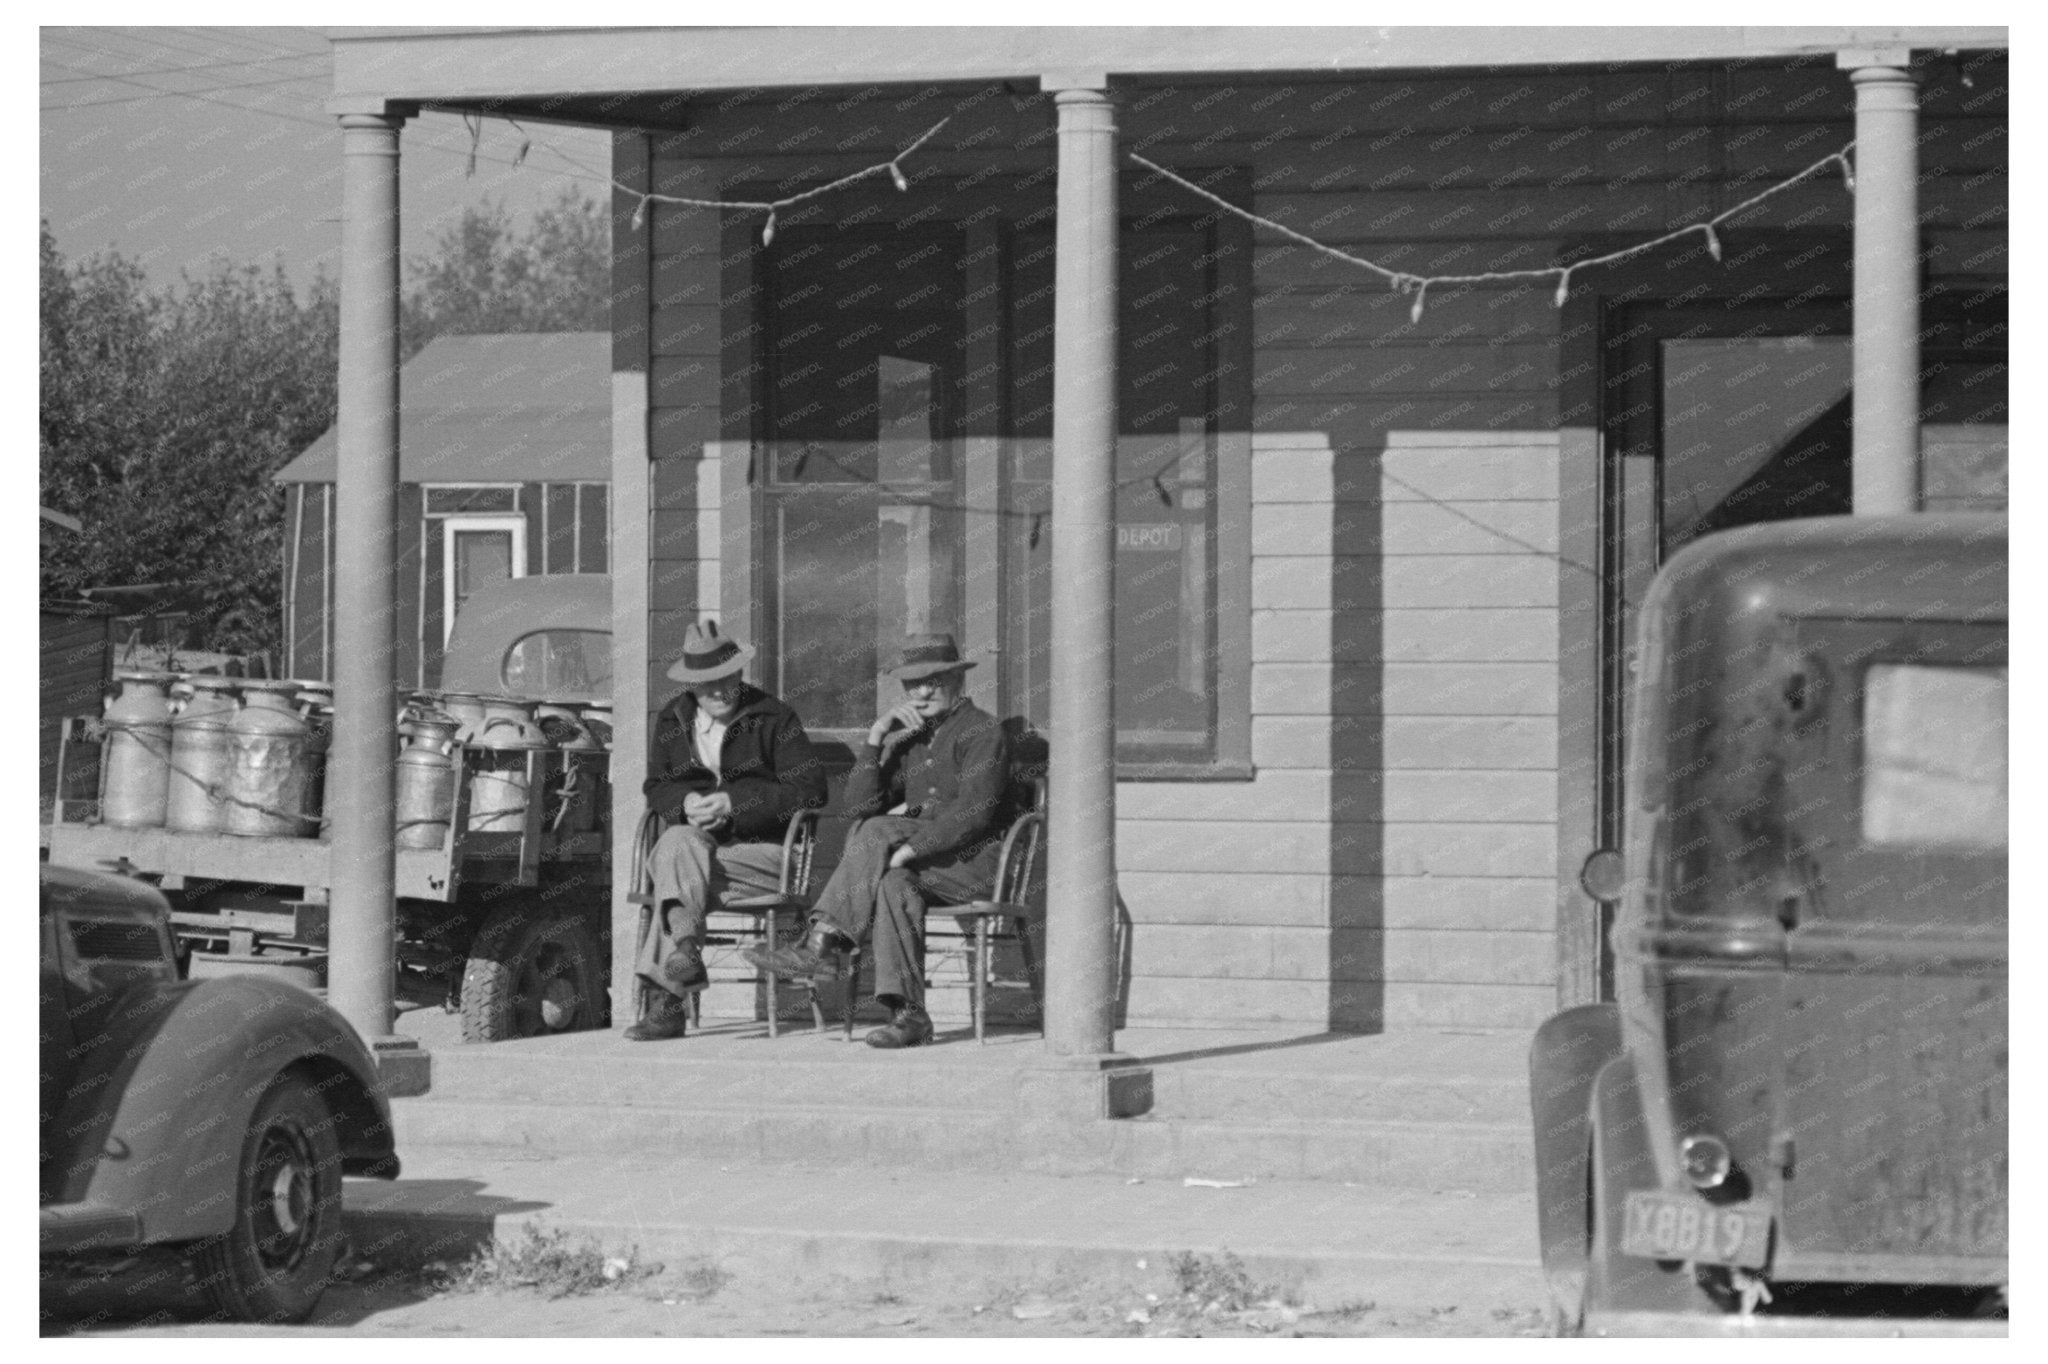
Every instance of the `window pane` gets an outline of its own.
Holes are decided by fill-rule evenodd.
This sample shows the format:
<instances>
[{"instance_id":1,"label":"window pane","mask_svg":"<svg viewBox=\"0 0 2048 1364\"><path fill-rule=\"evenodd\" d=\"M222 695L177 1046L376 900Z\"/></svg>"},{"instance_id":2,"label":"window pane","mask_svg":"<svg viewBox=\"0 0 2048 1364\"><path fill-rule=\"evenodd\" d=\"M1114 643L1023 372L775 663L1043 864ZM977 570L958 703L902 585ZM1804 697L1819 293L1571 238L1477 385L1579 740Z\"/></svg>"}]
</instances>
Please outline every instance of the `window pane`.
<instances>
[{"instance_id":1,"label":"window pane","mask_svg":"<svg viewBox=\"0 0 2048 1364\"><path fill-rule=\"evenodd\" d=\"M777 693L815 728L862 728L873 720L884 700L894 702L879 676L907 633L959 633L957 516L930 506L887 501L867 490L839 493L786 497L777 503L773 552L777 583Z\"/></svg>"},{"instance_id":2,"label":"window pane","mask_svg":"<svg viewBox=\"0 0 2048 1364\"><path fill-rule=\"evenodd\" d=\"M455 565L454 604L458 613L462 604L478 588L485 584L512 576L513 535L510 531L464 531L455 531L454 561Z\"/></svg>"},{"instance_id":3,"label":"window pane","mask_svg":"<svg viewBox=\"0 0 2048 1364\"><path fill-rule=\"evenodd\" d=\"M554 699L611 697L612 636L608 631L555 629L536 632L522 637L508 652L501 675L510 693Z\"/></svg>"},{"instance_id":4,"label":"window pane","mask_svg":"<svg viewBox=\"0 0 2048 1364\"><path fill-rule=\"evenodd\" d=\"M425 510L428 515L445 515L477 512L484 513L509 513L517 511L518 488L510 486L478 488L445 488L429 487L425 489Z\"/></svg>"},{"instance_id":5,"label":"window pane","mask_svg":"<svg viewBox=\"0 0 2048 1364\"><path fill-rule=\"evenodd\" d=\"M1848 511L1850 343L1847 337L1797 336L1741 339L1719 338L1663 341L1663 528L1666 555L1703 533L1761 521Z\"/></svg>"},{"instance_id":6,"label":"window pane","mask_svg":"<svg viewBox=\"0 0 2048 1364\"><path fill-rule=\"evenodd\" d=\"M2005 848L2008 840L2007 677L2006 669L1874 664L1866 673L1864 719L1863 836L1869 842L1973 848Z\"/></svg>"}]
</instances>

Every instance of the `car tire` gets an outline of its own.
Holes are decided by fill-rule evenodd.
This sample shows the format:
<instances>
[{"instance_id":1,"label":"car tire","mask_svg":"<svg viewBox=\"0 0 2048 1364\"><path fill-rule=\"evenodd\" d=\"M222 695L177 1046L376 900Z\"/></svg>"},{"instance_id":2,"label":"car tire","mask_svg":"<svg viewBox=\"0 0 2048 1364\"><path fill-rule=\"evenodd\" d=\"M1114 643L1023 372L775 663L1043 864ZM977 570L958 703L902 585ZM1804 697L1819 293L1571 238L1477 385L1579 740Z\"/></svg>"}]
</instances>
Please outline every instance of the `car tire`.
<instances>
[{"instance_id":1,"label":"car tire","mask_svg":"<svg viewBox=\"0 0 2048 1364\"><path fill-rule=\"evenodd\" d=\"M299 1322L311 1315L332 1274L343 1244L341 1151L331 1111L316 1089L302 1076L287 1071L271 1084L259 1101L244 1134L236 1173L234 1219L231 1229L194 1247L193 1263L202 1291L219 1314L251 1322Z\"/></svg>"},{"instance_id":2,"label":"car tire","mask_svg":"<svg viewBox=\"0 0 2048 1364\"><path fill-rule=\"evenodd\" d=\"M602 1026L605 974L596 937L581 916L573 912L552 912L525 905L511 905L493 911L469 949L461 991L463 1035L466 1042L488 1042L590 1029Z\"/></svg>"}]
</instances>

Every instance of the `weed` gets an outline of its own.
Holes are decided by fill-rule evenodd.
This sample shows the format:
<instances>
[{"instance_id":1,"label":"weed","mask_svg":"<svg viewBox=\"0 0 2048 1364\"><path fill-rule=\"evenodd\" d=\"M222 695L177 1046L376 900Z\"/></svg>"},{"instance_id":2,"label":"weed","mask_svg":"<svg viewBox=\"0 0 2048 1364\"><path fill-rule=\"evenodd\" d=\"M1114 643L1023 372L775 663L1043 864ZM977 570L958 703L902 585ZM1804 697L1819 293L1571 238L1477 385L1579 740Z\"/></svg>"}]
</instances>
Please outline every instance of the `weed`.
<instances>
[{"instance_id":1,"label":"weed","mask_svg":"<svg viewBox=\"0 0 2048 1364\"><path fill-rule=\"evenodd\" d=\"M1171 1262L1181 1296L1197 1309L1213 1304L1218 1311L1241 1312L1274 1298L1274 1290L1252 1280L1237 1255L1226 1250L1217 1257L1182 1251Z\"/></svg>"},{"instance_id":2,"label":"weed","mask_svg":"<svg viewBox=\"0 0 2048 1364\"><path fill-rule=\"evenodd\" d=\"M521 1287L533 1288L552 1298L575 1296L622 1287L659 1273L662 1266L639 1261L637 1249L630 1247L621 1255L610 1254L588 1237L574 1237L558 1229L535 1226L520 1241L495 1242L440 1273L436 1288L453 1293ZM710 1267L709 1272L723 1282L722 1272Z\"/></svg>"}]
</instances>

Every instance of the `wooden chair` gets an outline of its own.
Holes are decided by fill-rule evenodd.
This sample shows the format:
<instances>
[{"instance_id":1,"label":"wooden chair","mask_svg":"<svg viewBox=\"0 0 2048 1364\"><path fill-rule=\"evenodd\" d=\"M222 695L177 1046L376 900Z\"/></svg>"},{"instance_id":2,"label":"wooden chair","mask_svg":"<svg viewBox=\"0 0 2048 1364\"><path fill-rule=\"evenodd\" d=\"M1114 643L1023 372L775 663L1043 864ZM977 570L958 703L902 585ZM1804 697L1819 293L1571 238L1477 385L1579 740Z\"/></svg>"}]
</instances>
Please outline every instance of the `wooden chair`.
<instances>
[{"instance_id":1,"label":"wooden chair","mask_svg":"<svg viewBox=\"0 0 2048 1364\"><path fill-rule=\"evenodd\" d=\"M758 939L772 946L783 940L781 927L785 913L798 931L804 923L817 839L819 811L802 810L793 815L786 826L778 891L768 894L743 894L728 889L710 906L706 921L719 916L743 920L740 926L709 931L706 946L729 946ZM667 823L651 810L642 817L636 836L633 858L635 885L627 900L641 907L636 950L652 929L655 908L649 857ZM757 973L742 979L766 983L768 1036L775 1039L779 1032L775 976ZM645 1017L652 987L639 981L636 991L636 1017ZM692 1024L701 1026L701 994L688 996ZM822 1033L825 1021L813 990L810 1001L815 1025Z\"/></svg>"},{"instance_id":2,"label":"wooden chair","mask_svg":"<svg viewBox=\"0 0 2048 1364\"><path fill-rule=\"evenodd\" d=\"M1002 840L990 897L961 904L928 904L927 915L946 914L959 921L966 937L972 1022L977 1043L985 1043L987 1000L994 945L999 940L1015 941L1020 947L1034 1000L1043 1002L1043 984L1030 935L1032 926L1044 922L1043 902L1033 903L1032 888L1045 828L1046 781L1042 775L1027 778L1030 808L1013 819ZM842 1023L845 1039L852 1038L864 946L857 944L843 954L835 971L844 988ZM815 979L807 982L813 1014L822 1017Z\"/></svg>"}]
</instances>

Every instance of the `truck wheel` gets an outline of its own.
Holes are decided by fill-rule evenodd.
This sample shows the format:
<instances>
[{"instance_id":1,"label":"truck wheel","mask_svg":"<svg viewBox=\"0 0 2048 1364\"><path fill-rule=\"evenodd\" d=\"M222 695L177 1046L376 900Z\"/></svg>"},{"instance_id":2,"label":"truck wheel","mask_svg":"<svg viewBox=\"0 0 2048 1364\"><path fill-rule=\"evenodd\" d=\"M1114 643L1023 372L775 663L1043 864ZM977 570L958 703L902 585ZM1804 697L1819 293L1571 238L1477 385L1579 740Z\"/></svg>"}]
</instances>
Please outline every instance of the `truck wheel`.
<instances>
[{"instance_id":1,"label":"truck wheel","mask_svg":"<svg viewBox=\"0 0 2048 1364\"><path fill-rule=\"evenodd\" d=\"M601 1026L604 974L595 937L580 916L523 906L506 906L492 913L470 948L463 979L461 998L464 1041L485 1042L589 1029Z\"/></svg>"},{"instance_id":2,"label":"truck wheel","mask_svg":"<svg viewBox=\"0 0 2048 1364\"><path fill-rule=\"evenodd\" d=\"M235 1188L234 1222L229 1231L195 1246L193 1262L202 1289L218 1312L243 1321L298 1322L311 1314L331 1274L342 1244L341 1152L330 1111L318 1092L300 1075L288 1072L274 1081L260 1100L243 1137Z\"/></svg>"}]
</instances>

